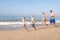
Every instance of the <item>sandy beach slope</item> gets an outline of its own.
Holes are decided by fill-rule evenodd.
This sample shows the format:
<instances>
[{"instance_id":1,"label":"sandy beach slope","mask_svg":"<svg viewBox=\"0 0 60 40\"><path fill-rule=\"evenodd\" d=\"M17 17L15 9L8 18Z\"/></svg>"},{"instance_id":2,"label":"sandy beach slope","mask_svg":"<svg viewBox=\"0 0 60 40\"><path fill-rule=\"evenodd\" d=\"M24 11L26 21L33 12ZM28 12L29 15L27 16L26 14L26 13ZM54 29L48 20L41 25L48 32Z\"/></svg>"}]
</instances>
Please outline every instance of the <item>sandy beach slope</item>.
<instances>
[{"instance_id":1,"label":"sandy beach slope","mask_svg":"<svg viewBox=\"0 0 60 40\"><path fill-rule=\"evenodd\" d=\"M5 30L0 30L0 40L60 40L60 27L50 27L48 28L41 28L37 30L30 29L30 31L27 31L23 29L15 30L7 30L3 31Z\"/></svg>"}]
</instances>

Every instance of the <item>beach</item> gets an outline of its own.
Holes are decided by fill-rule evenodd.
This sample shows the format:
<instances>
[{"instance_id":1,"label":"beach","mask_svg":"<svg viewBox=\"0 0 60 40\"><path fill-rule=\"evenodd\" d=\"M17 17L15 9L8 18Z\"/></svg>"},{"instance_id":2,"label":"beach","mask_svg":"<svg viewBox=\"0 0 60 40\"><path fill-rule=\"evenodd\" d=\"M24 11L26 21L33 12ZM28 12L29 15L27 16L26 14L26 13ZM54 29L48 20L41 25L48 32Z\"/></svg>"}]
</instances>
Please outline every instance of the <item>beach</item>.
<instances>
[{"instance_id":1,"label":"beach","mask_svg":"<svg viewBox=\"0 0 60 40\"><path fill-rule=\"evenodd\" d=\"M60 40L60 0L0 0L0 40Z\"/></svg>"},{"instance_id":2,"label":"beach","mask_svg":"<svg viewBox=\"0 0 60 40\"><path fill-rule=\"evenodd\" d=\"M0 30L0 40L60 40L60 24L59 26L60 23L56 25L59 27L52 27L54 26L48 27L50 26L44 27L40 28L42 27L38 28L36 29L38 30L34 30L33 28L28 29L31 31L27 31L24 29L12 30Z\"/></svg>"}]
</instances>

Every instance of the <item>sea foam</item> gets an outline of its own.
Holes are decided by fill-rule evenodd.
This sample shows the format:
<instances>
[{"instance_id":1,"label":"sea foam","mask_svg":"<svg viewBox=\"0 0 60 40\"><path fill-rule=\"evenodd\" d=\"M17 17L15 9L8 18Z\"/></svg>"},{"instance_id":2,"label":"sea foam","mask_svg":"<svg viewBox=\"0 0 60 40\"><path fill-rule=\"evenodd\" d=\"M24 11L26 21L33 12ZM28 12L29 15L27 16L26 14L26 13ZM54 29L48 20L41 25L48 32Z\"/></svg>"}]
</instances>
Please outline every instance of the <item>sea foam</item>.
<instances>
[{"instance_id":1,"label":"sea foam","mask_svg":"<svg viewBox=\"0 0 60 40\"><path fill-rule=\"evenodd\" d=\"M20 22L10 22L6 21L8 22L0 22L0 25L12 25L19 24L23 24L23 23L19 21ZM42 24L42 22L35 22L35 24ZM26 20L26 24L31 24L31 22L27 21ZM60 23L60 20L56 20L56 23ZM45 23L50 24L50 22L48 21Z\"/></svg>"}]
</instances>

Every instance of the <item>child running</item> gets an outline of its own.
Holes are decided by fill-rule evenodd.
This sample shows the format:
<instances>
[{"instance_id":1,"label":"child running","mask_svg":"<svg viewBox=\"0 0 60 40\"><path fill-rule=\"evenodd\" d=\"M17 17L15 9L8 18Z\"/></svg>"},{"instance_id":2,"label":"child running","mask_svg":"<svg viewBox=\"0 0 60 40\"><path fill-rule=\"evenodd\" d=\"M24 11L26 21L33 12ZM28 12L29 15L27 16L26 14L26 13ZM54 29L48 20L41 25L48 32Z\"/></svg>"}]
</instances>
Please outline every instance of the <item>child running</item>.
<instances>
[{"instance_id":1,"label":"child running","mask_svg":"<svg viewBox=\"0 0 60 40\"><path fill-rule=\"evenodd\" d=\"M31 17L32 26L36 31L35 23L35 19L33 15Z\"/></svg>"},{"instance_id":2,"label":"child running","mask_svg":"<svg viewBox=\"0 0 60 40\"><path fill-rule=\"evenodd\" d=\"M26 24L25 21L26 23L25 18L23 15L22 20L22 25L24 29L29 30L26 28Z\"/></svg>"}]
</instances>

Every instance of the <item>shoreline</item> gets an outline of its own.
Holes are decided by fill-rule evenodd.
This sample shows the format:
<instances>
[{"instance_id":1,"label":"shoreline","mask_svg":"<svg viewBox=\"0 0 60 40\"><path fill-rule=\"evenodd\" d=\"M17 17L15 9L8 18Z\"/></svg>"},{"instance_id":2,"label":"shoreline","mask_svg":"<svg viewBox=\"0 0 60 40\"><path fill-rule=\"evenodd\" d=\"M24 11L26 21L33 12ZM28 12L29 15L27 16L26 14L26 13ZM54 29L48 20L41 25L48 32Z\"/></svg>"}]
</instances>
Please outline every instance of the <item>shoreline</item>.
<instances>
[{"instance_id":1,"label":"shoreline","mask_svg":"<svg viewBox=\"0 0 60 40\"><path fill-rule=\"evenodd\" d=\"M36 30L30 29L32 31L27 31L23 29L19 30L10 30L4 31L0 31L0 40L60 40L60 27L53 27L49 28L45 28Z\"/></svg>"},{"instance_id":2,"label":"shoreline","mask_svg":"<svg viewBox=\"0 0 60 40\"><path fill-rule=\"evenodd\" d=\"M19 24L20 25L15 24L17 25L0 25L0 31L4 30L2 31L7 30L5 31L12 30L16 30L25 29ZM49 24L46 24L49 26L45 26L41 24L37 24L34 26L38 29L37 30L40 28L45 29L43 28L47 28L54 27ZM26 25L26 26L28 30L33 28L31 26L30 24L29 24ZM60 27L60 23L56 23L56 27Z\"/></svg>"}]
</instances>

